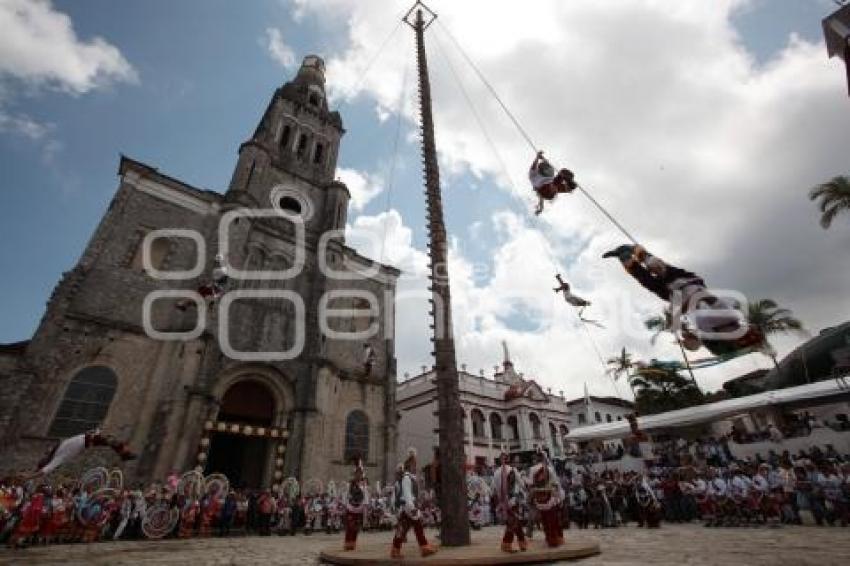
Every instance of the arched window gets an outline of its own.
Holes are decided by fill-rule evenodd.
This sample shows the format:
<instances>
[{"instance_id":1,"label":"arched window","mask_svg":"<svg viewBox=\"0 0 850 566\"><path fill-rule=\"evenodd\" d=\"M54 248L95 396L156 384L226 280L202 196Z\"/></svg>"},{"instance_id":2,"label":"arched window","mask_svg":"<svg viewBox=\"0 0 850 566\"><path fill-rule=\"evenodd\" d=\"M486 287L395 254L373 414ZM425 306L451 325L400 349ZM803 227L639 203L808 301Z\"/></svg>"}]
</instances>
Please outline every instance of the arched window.
<instances>
[{"instance_id":1,"label":"arched window","mask_svg":"<svg viewBox=\"0 0 850 566\"><path fill-rule=\"evenodd\" d=\"M369 423L367 415L363 411L355 410L349 414L346 421L344 459L348 462L352 462L358 457L363 459L364 463L368 460L369 444Z\"/></svg>"},{"instance_id":2,"label":"arched window","mask_svg":"<svg viewBox=\"0 0 850 566\"><path fill-rule=\"evenodd\" d=\"M307 135L303 133L299 135L298 140L296 147L296 155L299 159L303 158L306 152L308 143L308 139Z\"/></svg>"},{"instance_id":3,"label":"arched window","mask_svg":"<svg viewBox=\"0 0 850 566\"><path fill-rule=\"evenodd\" d=\"M324 145L321 143L316 143L313 156L313 164L321 164L324 156Z\"/></svg>"},{"instance_id":4,"label":"arched window","mask_svg":"<svg viewBox=\"0 0 850 566\"><path fill-rule=\"evenodd\" d=\"M552 441L553 446L557 446L559 445L557 435L557 430L554 424L550 422L549 424L551 443Z\"/></svg>"},{"instance_id":5,"label":"arched window","mask_svg":"<svg viewBox=\"0 0 850 566\"><path fill-rule=\"evenodd\" d=\"M494 440L502 440L502 420L499 414L493 412L490 417L491 437Z\"/></svg>"},{"instance_id":6,"label":"arched window","mask_svg":"<svg viewBox=\"0 0 850 566\"><path fill-rule=\"evenodd\" d=\"M610 414L606 414L606 422L612 422L612 416Z\"/></svg>"},{"instance_id":7,"label":"arched window","mask_svg":"<svg viewBox=\"0 0 850 566\"><path fill-rule=\"evenodd\" d=\"M510 440L519 440L519 436L518 423L516 416L509 416L507 420L508 426L510 430L512 435Z\"/></svg>"},{"instance_id":8,"label":"arched window","mask_svg":"<svg viewBox=\"0 0 850 566\"><path fill-rule=\"evenodd\" d=\"M48 436L60 438L65 438L77 435L100 426L107 414L117 386L117 378L115 374L110 368L102 366L92 366L83 369L74 376L67 388L61 403L48 432Z\"/></svg>"},{"instance_id":9,"label":"arched window","mask_svg":"<svg viewBox=\"0 0 850 566\"><path fill-rule=\"evenodd\" d=\"M280 142L279 143L281 150L287 150L290 141L291 135L291 127L288 125L284 125L281 134Z\"/></svg>"},{"instance_id":10,"label":"arched window","mask_svg":"<svg viewBox=\"0 0 850 566\"><path fill-rule=\"evenodd\" d=\"M535 440L542 440L543 436L541 428L541 422L539 418L535 413L530 413L529 418L532 428L532 435Z\"/></svg>"},{"instance_id":11,"label":"arched window","mask_svg":"<svg viewBox=\"0 0 850 566\"><path fill-rule=\"evenodd\" d=\"M579 425L583 425L587 423L586 415L582 413L578 414L578 423Z\"/></svg>"},{"instance_id":12,"label":"arched window","mask_svg":"<svg viewBox=\"0 0 850 566\"><path fill-rule=\"evenodd\" d=\"M600 412L599 413L598 411L594 413L596 423L597 422L601 422L602 420Z\"/></svg>"},{"instance_id":13,"label":"arched window","mask_svg":"<svg viewBox=\"0 0 850 566\"><path fill-rule=\"evenodd\" d=\"M485 419L483 413L477 409L473 409L471 412L473 436L475 438L486 438L485 429Z\"/></svg>"}]
</instances>

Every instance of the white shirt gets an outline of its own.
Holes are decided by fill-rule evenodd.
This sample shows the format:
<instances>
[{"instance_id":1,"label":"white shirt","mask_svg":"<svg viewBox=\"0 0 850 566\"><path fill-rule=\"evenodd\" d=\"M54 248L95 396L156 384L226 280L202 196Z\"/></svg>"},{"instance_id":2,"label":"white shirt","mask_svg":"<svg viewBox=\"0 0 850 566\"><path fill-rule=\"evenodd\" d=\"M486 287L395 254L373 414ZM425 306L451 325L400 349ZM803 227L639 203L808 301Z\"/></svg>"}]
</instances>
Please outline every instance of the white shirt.
<instances>
[{"instance_id":1,"label":"white shirt","mask_svg":"<svg viewBox=\"0 0 850 566\"><path fill-rule=\"evenodd\" d=\"M712 495L721 497L726 495L727 491L727 482L722 478L718 477L711 480L708 491Z\"/></svg>"},{"instance_id":2,"label":"white shirt","mask_svg":"<svg viewBox=\"0 0 850 566\"><path fill-rule=\"evenodd\" d=\"M731 490L734 495L741 497L747 497L749 489L748 481L742 476L737 475L732 478L731 483Z\"/></svg>"},{"instance_id":3,"label":"white shirt","mask_svg":"<svg viewBox=\"0 0 850 566\"><path fill-rule=\"evenodd\" d=\"M48 474L66 462L81 454L85 449L85 434L80 434L61 441L54 453L51 459L40 471L45 474Z\"/></svg>"},{"instance_id":4,"label":"white shirt","mask_svg":"<svg viewBox=\"0 0 850 566\"><path fill-rule=\"evenodd\" d=\"M752 482L753 488L757 491L765 493L769 490L769 482L762 474L758 474L753 477Z\"/></svg>"},{"instance_id":5,"label":"white shirt","mask_svg":"<svg viewBox=\"0 0 850 566\"><path fill-rule=\"evenodd\" d=\"M538 172L536 168L533 167L529 169L529 179L534 189L538 189L543 186L549 184L553 182L555 177L553 176L546 176L542 175Z\"/></svg>"}]
</instances>

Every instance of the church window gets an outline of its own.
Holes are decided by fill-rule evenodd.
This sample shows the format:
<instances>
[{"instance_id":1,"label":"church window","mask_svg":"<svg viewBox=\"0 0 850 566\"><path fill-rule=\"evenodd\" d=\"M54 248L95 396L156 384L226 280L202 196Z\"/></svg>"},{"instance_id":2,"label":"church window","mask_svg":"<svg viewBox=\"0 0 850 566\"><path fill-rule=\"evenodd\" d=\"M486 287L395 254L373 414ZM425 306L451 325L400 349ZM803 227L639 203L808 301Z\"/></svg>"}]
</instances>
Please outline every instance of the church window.
<instances>
[{"instance_id":1,"label":"church window","mask_svg":"<svg viewBox=\"0 0 850 566\"><path fill-rule=\"evenodd\" d=\"M107 414L117 386L117 377L111 369L103 366L92 366L83 369L76 374L68 385L61 403L48 432L48 436L60 438L65 438L83 433L100 426Z\"/></svg>"},{"instance_id":2,"label":"church window","mask_svg":"<svg viewBox=\"0 0 850 566\"><path fill-rule=\"evenodd\" d=\"M296 155L299 159L303 158L306 150L307 144L307 135L302 133L298 138L298 142L296 148Z\"/></svg>"},{"instance_id":3,"label":"church window","mask_svg":"<svg viewBox=\"0 0 850 566\"><path fill-rule=\"evenodd\" d=\"M596 423L597 422L602 422L601 414L598 411L594 413Z\"/></svg>"},{"instance_id":4,"label":"church window","mask_svg":"<svg viewBox=\"0 0 850 566\"><path fill-rule=\"evenodd\" d=\"M606 422L612 422L612 416L610 414L606 414Z\"/></svg>"},{"instance_id":5,"label":"church window","mask_svg":"<svg viewBox=\"0 0 850 566\"><path fill-rule=\"evenodd\" d=\"M293 197L289 196L284 196L280 198L278 205L280 209L284 211L288 212L292 214L299 215L302 213L302 208L301 204L298 200Z\"/></svg>"},{"instance_id":6,"label":"church window","mask_svg":"<svg viewBox=\"0 0 850 566\"><path fill-rule=\"evenodd\" d=\"M280 141L280 147L283 151L286 149L289 143L291 135L291 128L289 125L285 125L282 130Z\"/></svg>"},{"instance_id":7,"label":"church window","mask_svg":"<svg viewBox=\"0 0 850 566\"><path fill-rule=\"evenodd\" d=\"M311 106L318 107L319 105L319 97L317 93L313 92L309 94L309 102Z\"/></svg>"},{"instance_id":8,"label":"church window","mask_svg":"<svg viewBox=\"0 0 850 566\"><path fill-rule=\"evenodd\" d=\"M346 419L345 440L344 461L350 462L357 458L362 458L365 463L368 459L369 445L369 423L367 415L363 411L355 410L350 413Z\"/></svg>"},{"instance_id":9,"label":"church window","mask_svg":"<svg viewBox=\"0 0 850 566\"><path fill-rule=\"evenodd\" d=\"M587 422L586 415L582 414L578 414L578 424L581 425L587 424Z\"/></svg>"},{"instance_id":10,"label":"church window","mask_svg":"<svg viewBox=\"0 0 850 566\"><path fill-rule=\"evenodd\" d=\"M322 143L317 143L315 149L313 160L313 164L321 164L323 157L323 152L324 148Z\"/></svg>"}]
</instances>

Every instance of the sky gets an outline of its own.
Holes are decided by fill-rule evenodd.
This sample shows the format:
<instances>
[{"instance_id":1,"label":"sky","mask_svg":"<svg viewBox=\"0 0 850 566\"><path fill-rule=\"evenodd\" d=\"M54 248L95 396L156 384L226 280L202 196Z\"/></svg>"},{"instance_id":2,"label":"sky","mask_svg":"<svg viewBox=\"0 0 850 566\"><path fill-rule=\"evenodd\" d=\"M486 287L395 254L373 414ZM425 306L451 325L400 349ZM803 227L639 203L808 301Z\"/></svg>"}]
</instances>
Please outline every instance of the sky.
<instances>
[{"instance_id":1,"label":"sky","mask_svg":"<svg viewBox=\"0 0 850 566\"><path fill-rule=\"evenodd\" d=\"M604 374L602 361L625 347L640 359L676 359L677 349L668 336L652 344L641 323L664 305L629 279L618 264L599 256L626 238L579 193L560 197L538 218L526 176L534 152L465 59L471 59L530 137L557 165L572 168L579 182L654 254L701 274L712 287L737 290L752 300L769 297L795 312L812 334L849 319L850 221L840 217L829 231L820 229L816 207L807 200L807 188L849 171L847 157L850 108L841 61L827 59L819 21L835 8L831 0L594 0L431 1L440 18L426 33L447 225L451 240L450 264L458 363L490 375L501 359L501 341L507 341L518 370L555 392L628 395L628 387ZM304 54L316 53L326 58L329 97L346 124L337 173L352 191L348 241L367 255L400 267L397 346L400 379L431 364L426 303L416 296L425 288L424 198L421 187L412 32L398 22L408 0L108 1L0 0L0 256L8 274L0 279L0 343L29 339L56 282L76 262L117 188L118 158L122 153L196 186L221 192L229 181L239 144L251 134L275 88L293 76ZM699 373L696 380L708 391L739 374L770 364L756 353ZM574 312L552 292L555 273L561 273L577 293L593 302L586 314L606 327L581 326ZM792 334L773 340L781 355L806 338ZM367 244L368 233L380 235L381 246Z\"/></svg>"}]
</instances>

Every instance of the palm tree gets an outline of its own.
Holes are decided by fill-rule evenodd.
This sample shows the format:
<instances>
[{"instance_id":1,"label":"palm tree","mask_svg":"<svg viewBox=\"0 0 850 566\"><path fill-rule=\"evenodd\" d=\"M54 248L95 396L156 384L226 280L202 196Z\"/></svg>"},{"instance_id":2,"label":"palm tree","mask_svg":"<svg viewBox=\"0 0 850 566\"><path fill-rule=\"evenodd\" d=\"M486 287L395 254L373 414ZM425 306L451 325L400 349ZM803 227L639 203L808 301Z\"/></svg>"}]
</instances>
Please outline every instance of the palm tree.
<instances>
[{"instance_id":1,"label":"palm tree","mask_svg":"<svg viewBox=\"0 0 850 566\"><path fill-rule=\"evenodd\" d=\"M807 334L801 321L794 317L791 310L779 307L775 301L769 298L748 303L747 316L748 323L761 331L765 338L766 354L773 359L774 365L778 368L775 351L766 338L773 334L793 332Z\"/></svg>"},{"instance_id":2,"label":"palm tree","mask_svg":"<svg viewBox=\"0 0 850 566\"><path fill-rule=\"evenodd\" d=\"M819 199L819 206L821 213L820 224L824 229L828 229L837 215L842 212L850 212L850 177L844 176L836 176L829 181L816 186L810 190L809 195L810 200L814 201Z\"/></svg>"},{"instance_id":3,"label":"palm tree","mask_svg":"<svg viewBox=\"0 0 850 566\"><path fill-rule=\"evenodd\" d=\"M654 345L661 334L666 331L672 331L673 324L672 315L669 307L665 307L661 314L652 317L644 321L645 327L649 330L654 331L654 333L650 340L650 344Z\"/></svg>"},{"instance_id":4,"label":"palm tree","mask_svg":"<svg viewBox=\"0 0 850 566\"><path fill-rule=\"evenodd\" d=\"M628 380L629 372L634 366L631 353L627 352L626 348L624 347L619 355L610 358L605 362L609 367L607 371L608 375L613 375L614 380L617 381L622 375L626 375ZM631 382L629 379L629 384L631 388ZM633 395L634 393L634 388L632 387Z\"/></svg>"},{"instance_id":5,"label":"palm tree","mask_svg":"<svg viewBox=\"0 0 850 566\"><path fill-rule=\"evenodd\" d=\"M673 316L669 307L665 307L660 314L650 318L644 322L646 328L655 332L649 342L654 345L658 338L663 332L668 331L674 334L676 341L680 348L681 354L692 381L696 384L695 377L688 358L681 341L674 327L674 321Z\"/></svg>"},{"instance_id":6,"label":"palm tree","mask_svg":"<svg viewBox=\"0 0 850 566\"><path fill-rule=\"evenodd\" d=\"M703 394L694 382L684 377L674 370L651 366L647 368L638 369L630 378L630 384L636 391L635 402L638 413L648 415L683 408L700 404L704 402Z\"/></svg>"}]
</instances>

